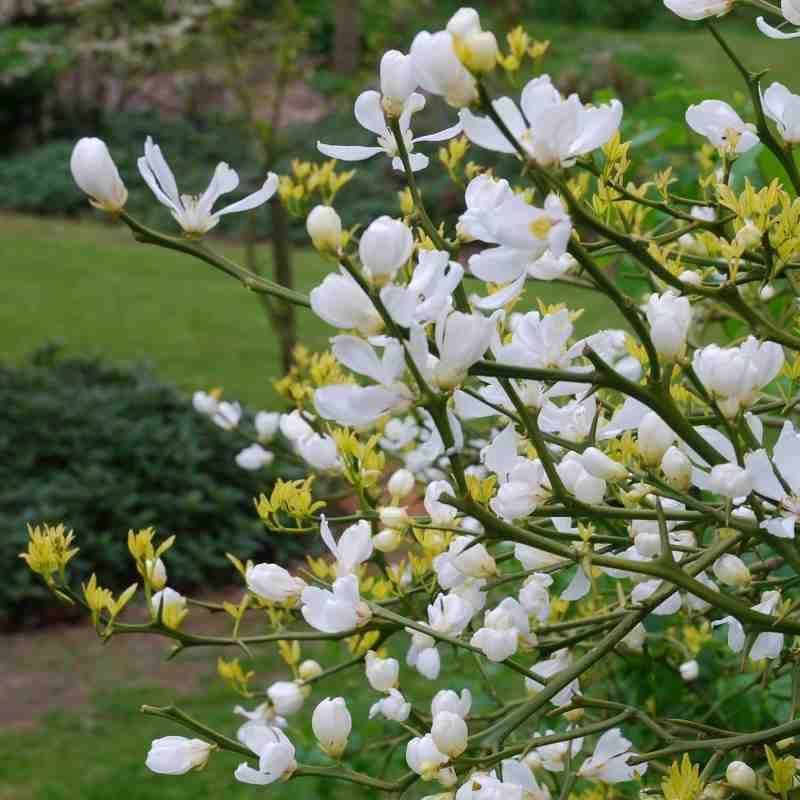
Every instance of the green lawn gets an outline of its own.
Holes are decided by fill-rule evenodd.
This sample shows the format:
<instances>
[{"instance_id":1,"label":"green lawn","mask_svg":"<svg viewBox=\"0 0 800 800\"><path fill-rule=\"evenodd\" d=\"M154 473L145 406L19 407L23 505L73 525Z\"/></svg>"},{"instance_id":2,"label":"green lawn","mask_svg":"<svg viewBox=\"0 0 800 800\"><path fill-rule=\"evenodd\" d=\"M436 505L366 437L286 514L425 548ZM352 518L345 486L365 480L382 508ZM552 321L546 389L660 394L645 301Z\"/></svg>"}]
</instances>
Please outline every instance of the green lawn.
<instances>
[{"instance_id":1,"label":"green lawn","mask_svg":"<svg viewBox=\"0 0 800 800\"><path fill-rule=\"evenodd\" d=\"M159 374L187 391L221 385L228 395L258 406L274 402L271 380L280 370L276 343L258 299L229 277L187 256L135 243L124 227L3 215L0 219L0 251L7 255L3 263L3 292L0 301L0 358L17 361L48 341L62 341L68 353L96 354L123 361L151 360ZM610 304L553 286L534 284L528 293L548 303L568 301L572 307L588 306L578 325L582 333L617 319ZM308 292L332 268L311 251L295 251L298 286ZM299 336L309 345L320 349L335 331L318 320L309 310L298 310ZM226 253L235 258L239 253L235 247L225 246Z\"/></svg>"}]
</instances>

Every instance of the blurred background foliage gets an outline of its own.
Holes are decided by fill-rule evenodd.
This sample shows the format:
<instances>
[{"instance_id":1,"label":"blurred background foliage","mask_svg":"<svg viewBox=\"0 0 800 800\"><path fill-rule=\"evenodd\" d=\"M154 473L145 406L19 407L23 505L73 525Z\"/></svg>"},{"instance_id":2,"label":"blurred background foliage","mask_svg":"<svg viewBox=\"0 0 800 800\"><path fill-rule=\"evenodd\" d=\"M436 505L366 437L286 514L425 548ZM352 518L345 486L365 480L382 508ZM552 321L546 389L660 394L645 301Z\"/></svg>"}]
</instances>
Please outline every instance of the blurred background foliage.
<instances>
[{"instance_id":1,"label":"blurred background foliage","mask_svg":"<svg viewBox=\"0 0 800 800\"><path fill-rule=\"evenodd\" d=\"M173 387L160 383L145 366L124 368L92 358L61 358L55 345L38 350L25 365L14 368L0 366L0 451L14 456L0 460L0 561L6 566L0 590L0 627L18 627L45 619L63 619L64 610L17 556L27 541L26 525L46 520L66 520L79 534L81 550L71 571L74 581L86 580L92 571L114 586L130 585L137 577L127 550L126 531L154 526L165 536L179 531L181 546L169 557L170 580L186 588L212 585L231 571L225 552L235 552L240 558L263 557L287 561L302 551L298 541L287 537L270 540L252 509L252 500L275 473L291 477L296 468L279 461L257 476L238 467L233 460L245 437L226 433L198 414Z\"/></svg>"}]
</instances>

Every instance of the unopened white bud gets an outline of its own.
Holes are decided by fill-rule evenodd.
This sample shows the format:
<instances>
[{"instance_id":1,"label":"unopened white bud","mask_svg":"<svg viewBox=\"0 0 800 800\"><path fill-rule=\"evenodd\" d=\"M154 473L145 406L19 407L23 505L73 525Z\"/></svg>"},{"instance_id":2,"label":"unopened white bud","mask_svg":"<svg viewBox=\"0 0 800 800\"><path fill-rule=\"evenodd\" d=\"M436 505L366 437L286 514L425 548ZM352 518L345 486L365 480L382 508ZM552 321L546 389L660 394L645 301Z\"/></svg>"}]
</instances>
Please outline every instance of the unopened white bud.
<instances>
[{"instance_id":1,"label":"unopened white bud","mask_svg":"<svg viewBox=\"0 0 800 800\"><path fill-rule=\"evenodd\" d=\"M494 33L487 31L482 32L472 35L462 42L459 51L462 61L467 68L476 73L484 73L492 71L496 67L498 52L498 46Z\"/></svg>"},{"instance_id":2,"label":"unopened white bud","mask_svg":"<svg viewBox=\"0 0 800 800\"><path fill-rule=\"evenodd\" d=\"M352 720L344 699L340 697L334 699L328 698L322 701L315 709L312 716L312 728L322 750L332 758L339 758L346 748L348 739L352 728Z\"/></svg>"},{"instance_id":3,"label":"unopened white bud","mask_svg":"<svg viewBox=\"0 0 800 800\"><path fill-rule=\"evenodd\" d=\"M666 452L675 440L675 435L671 428L655 413L651 411L646 414L638 428L638 447L643 460L649 465L655 465L659 463Z\"/></svg>"},{"instance_id":4,"label":"unopened white bud","mask_svg":"<svg viewBox=\"0 0 800 800\"><path fill-rule=\"evenodd\" d=\"M468 728L462 717L455 713L443 710L434 716L431 733L434 743L439 750L452 758L456 758L462 754L467 747Z\"/></svg>"},{"instance_id":5,"label":"unopened white bud","mask_svg":"<svg viewBox=\"0 0 800 800\"><path fill-rule=\"evenodd\" d=\"M759 289L759 296L762 301L767 302L773 298L776 295L777 291L772 284L768 284Z\"/></svg>"},{"instance_id":6,"label":"unopened white bud","mask_svg":"<svg viewBox=\"0 0 800 800\"><path fill-rule=\"evenodd\" d=\"M165 566L162 560L159 558L154 561L149 559L145 561L145 568L147 577L152 588L158 591L164 588L167 582L167 574Z\"/></svg>"},{"instance_id":7,"label":"unopened white bud","mask_svg":"<svg viewBox=\"0 0 800 800\"><path fill-rule=\"evenodd\" d=\"M622 480L627 477L628 472L624 465L612 459L596 447L591 447L584 451L581 458L581 462L585 470L593 476L607 481Z\"/></svg>"},{"instance_id":8,"label":"unopened white bud","mask_svg":"<svg viewBox=\"0 0 800 800\"><path fill-rule=\"evenodd\" d=\"M762 238L762 234L760 230L752 221L748 220L742 228L738 232L735 237L734 242L745 249L750 249L758 246L761 242Z\"/></svg>"},{"instance_id":9,"label":"unopened white bud","mask_svg":"<svg viewBox=\"0 0 800 800\"><path fill-rule=\"evenodd\" d=\"M373 537L373 547L377 550L384 553L391 553L398 549L403 540L402 532L396 529L387 528L381 531Z\"/></svg>"},{"instance_id":10,"label":"unopened white bud","mask_svg":"<svg viewBox=\"0 0 800 800\"><path fill-rule=\"evenodd\" d=\"M497 574L497 566L494 559L482 543L475 545L469 545L455 558L453 563L456 569L464 575L474 578L487 578Z\"/></svg>"},{"instance_id":11,"label":"unopened white bud","mask_svg":"<svg viewBox=\"0 0 800 800\"><path fill-rule=\"evenodd\" d=\"M405 102L417 87L417 80L411 57L396 50L389 50L383 56L380 63L380 79L382 98L382 104L385 112L390 116L399 116Z\"/></svg>"},{"instance_id":12,"label":"unopened white bud","mask_svg":"<svg viewBox=\"0 0 800 800\"><path fill-rule=\"evenodd\" d=\"M99 209L111 213L117 213L123 209L128 197L128 193L105 143L97 138L82 138L76 144L71 154L70 166L73 178L80 189L90 197L92 205Z\"/></svg>"},{"instance_id":13,"label":"unopened white bud","mask_svg":"<svg viewBox=\"0 0 800 800\"><path fill-rule=\"evenodd\" d=\"M677 447L673 445L668 448L661 461L661 468L668 483L674 488L681 491L685 491L691 485L692 475L692 466L688 456Z\"/></svg>"},{"instance_id":14,"label":"unopened white bud","mask_svg":"<svg viewBox=\"0 0 800 800\"><path fill-rule=\"evenodd\" d=\"M753 489L753 479L749 470L732 463L715 465L709 476L709 488L723 497L731 499L748 495Z\"/></svg>"},{"instance_id":15,"label":"unopened white bud","mask_svg":"<svg viewBox=\"0 0 800 800\"><path fill-rule=\"evenodd\" d=\"M386 283L410 258L414 248L414 239L410 228L401 221L387 216L382 216L372 222L363 233L359 245L359 255L363 266L369 278L376 283Z\"/></svg>"},{"instance_id":16,"label":"unopened white bud","mask_svg":"<svg viewBox=\"0 0 800 800\"><path fill-rule=\"evenodd\" d=\"M301 662L298 668L298 677L304 681L310 681L320 676L323 672L322 666L315 660L308 659Z\"/></svg>"},{"instance_id":17,"label":"unopened white bud","mask_svg":"<svg viewBox=\"0 0 800 800\"><path fill-rule=\"evenodd\" d=\"M381 658L375 652L370 650L366 655L365 663L366 675L371 687L377 691L383 692L387 692L397 686L399 674L399 662L393 658Z\"/></svg>"},{"instance_id":18,"label":"unopened white bud","mask_svg":"<svg viewBox=\"0 0 800 800\"><path fill-rule=\"evenodd\" d=\"M334 253L338 252L341 244L342 228L341 219L333 207L322 205L316 205L309 214L306 221L306 228L314 246L318 251Z\"/></svg>"},{"instance_id":19,"label":"unopened white bud","mask_svg":"<svg viewBox=\"0 0 800 800\"><path fill-rule=\"evenodd\" d=\"M397 499L401 499L407 496L413 491L415 484L415 479L412 472L404 468L396 470L389 480L387 486L389 492L392 497Z\"/></svg>"},{"instance_id":20,"label":"unopened white bud","mask_svg":"<svg viewBox=\"0 0 800 800\"><path fill-rule=\"evenodd\" d=\"M713 571L716 577L723 583L730 586L740 588L744 587L750 584L752 577L750 572L747 566L739 557L732 554L724 554L713 564Z\"/></svg>"},{"instance_id":21,"label":"unopened white bud","mask_svg":"<svg viewBox=\"0 0 800 800\"><path fill-rule=\"evenodd\" d=\"M198 770L203 768L207 762L213 746L200 739L191 739L180 736L167 736L153 741L146 759L146 766L152 771L159 774L176 775L181 775L193 770Z\"/></svg>"},{"instance_id":22,"label":"unopened white bud","mask_svg":"<svg viewBox=\"0 0 800 800\"><path fill-rule=\"evenodd\" d=\"M743 789L754 789L756 786L756 775L753 769L748 765L741 761L735 761L730 763L726 770L726 780L732 787Z\"/></svg>"},{"instance_id":23,"label":"unopened white bud","mask_svg":"<svg viewBox=\"0 0 800 800\"><path fill-rule=\"evenodd\" d=\"M682 679L686 682L691 682L697 679L699 675L699 666L696 660L692 659L681 664L679 670Z\"/></svg>"},{"instance_id":24,"label":"unopened white bud","mask_svg":"<svg viewBox=\"0 0 800 800\"><path fill-rule=\"evenodd\" d=\"M387 506L379 509L379 515L381 524L388 528L402 530L408 525L409 518L405 508L397 506Z\"/></svg>"}]
</instances>

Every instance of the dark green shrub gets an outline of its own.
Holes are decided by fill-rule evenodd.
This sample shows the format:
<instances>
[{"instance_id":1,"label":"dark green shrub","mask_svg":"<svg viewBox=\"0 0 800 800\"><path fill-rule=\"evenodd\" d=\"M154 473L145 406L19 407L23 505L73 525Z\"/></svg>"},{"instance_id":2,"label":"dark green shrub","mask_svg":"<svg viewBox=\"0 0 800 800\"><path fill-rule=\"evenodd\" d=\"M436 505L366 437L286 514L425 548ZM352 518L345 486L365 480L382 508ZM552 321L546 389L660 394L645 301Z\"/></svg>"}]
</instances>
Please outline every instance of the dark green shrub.
<instances>
[{"instance_id":1,"label":"dark green shrub","mask_svg":"<svg viewBox=\"0 0 800 800\"><path fill-rule=\"evenodd\" d=\"M161 533L178 535L178 544L167 558L170 584L183 591L200 584L213 586L216 576L230 573L226 550L244 558L258 555L287 559L287 540L271 538L253 511L252 498L267 488L273 474L288 472L280 466L256 476L237 467L233 460L243 441L235 434L224 433L194 411L189 400L170 387L160 383L144 368L123 368L86 358L57 359L52 349L43 351L21 368L0 365L0 450L4 455L0 462L0 561L6 568L0 588L0 622L15 626L36 620L53 603L49 593L18 557L27 540L26 523L61 522L75 531L82 552L73 560L72 574L81 580L93 569L104 586L123 587L134 579L126 546L127 531L155 525Z\"/></svg>"}]
</instances>

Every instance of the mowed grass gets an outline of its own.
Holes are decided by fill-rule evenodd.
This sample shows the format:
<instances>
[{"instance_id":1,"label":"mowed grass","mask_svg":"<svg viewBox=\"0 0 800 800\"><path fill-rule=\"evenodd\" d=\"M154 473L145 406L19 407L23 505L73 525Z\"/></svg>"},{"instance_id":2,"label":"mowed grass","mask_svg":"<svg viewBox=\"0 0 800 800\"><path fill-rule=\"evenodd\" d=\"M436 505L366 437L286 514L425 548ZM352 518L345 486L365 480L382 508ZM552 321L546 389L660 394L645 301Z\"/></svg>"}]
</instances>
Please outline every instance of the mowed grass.
<instances>
[{"instance_id":1,"label":"mowed grass","mask_svg":"<svg viewBox=\"0 0 800 800\"><path fill-rule=\"evenodd\" d=\"M188 256L134 242L125 227L3 215L0 219L3 289L0 301L0 358L16 363L47 342L62 342L67 353L100 355L116 361L151 361L160 376L187 391L218 386L229 396L256 406L274 405L276 400L271 381L281 373L278 346L258 298L231 278ZM534 306L537 298L546 303L566 302L572 307L587 307L577 326L580 334L619 322L609 302L583 291L537 283L529 286L527 306ZM296 249L294 254L298 287L308 292L334 267L310 250ZM337 333L308 310L298 309L298 336L311 348L325 348L328 338ZM242 252L235 246L216 243L229 257L239 258Z\"/></svg>"}]
</instances>

